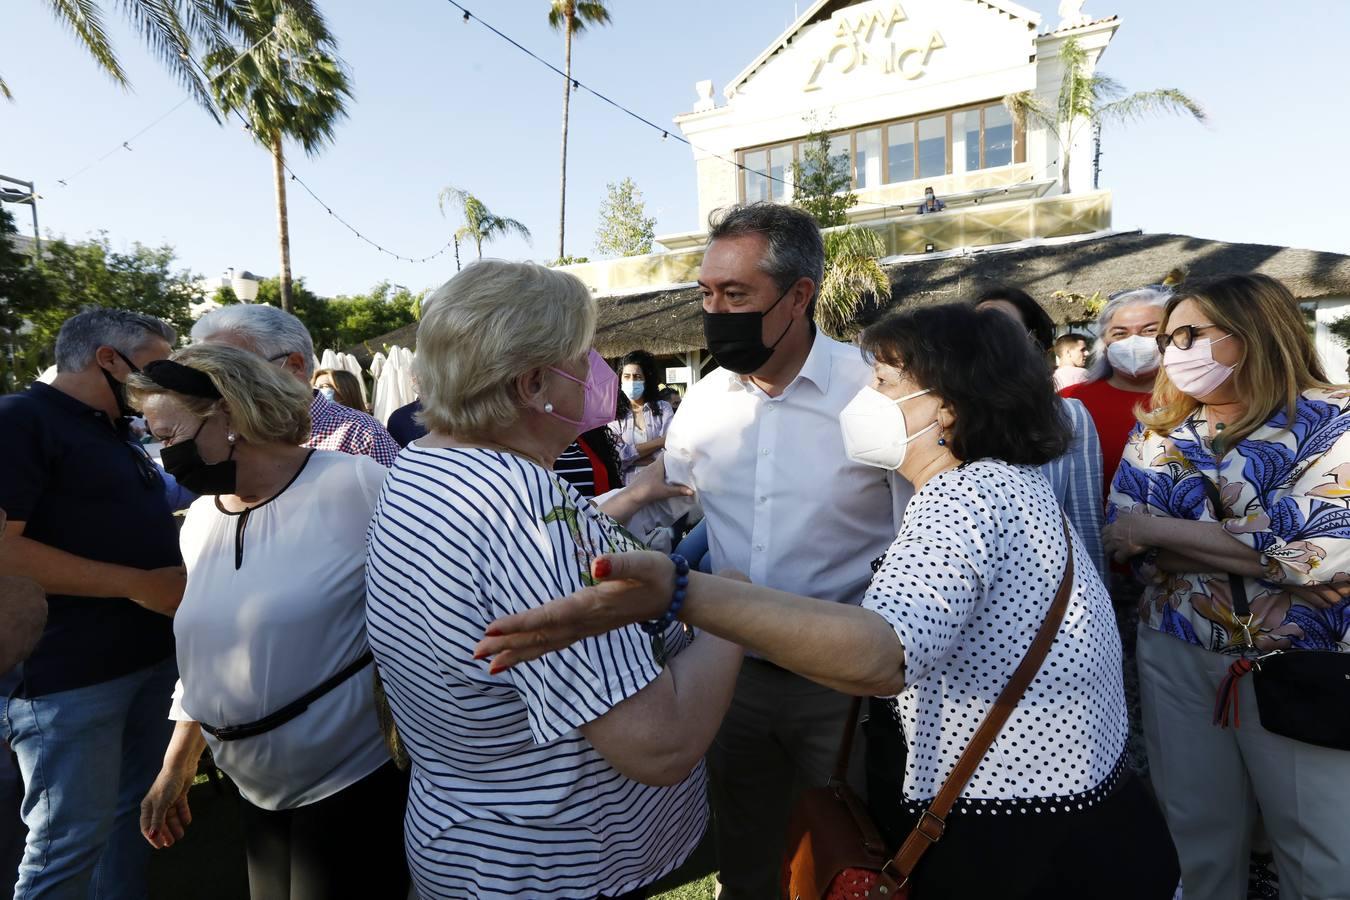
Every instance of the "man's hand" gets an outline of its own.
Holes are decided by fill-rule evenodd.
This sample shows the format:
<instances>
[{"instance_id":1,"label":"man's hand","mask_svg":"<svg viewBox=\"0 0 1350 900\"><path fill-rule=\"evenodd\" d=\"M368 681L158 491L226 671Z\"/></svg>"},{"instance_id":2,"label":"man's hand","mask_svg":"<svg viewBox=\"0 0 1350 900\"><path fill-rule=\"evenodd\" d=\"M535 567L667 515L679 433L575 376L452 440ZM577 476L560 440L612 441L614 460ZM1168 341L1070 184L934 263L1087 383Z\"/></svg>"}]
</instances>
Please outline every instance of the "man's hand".
<instances>
[{"instance_id":1,"label":"man's hand","mask_svg":"<svg viewBox=\"0 0 1350 900\"><path fill-rule=\"evenodd\" d=\"M186 569L180 565L141 571L134 578L129 595L130 599L148 609L169 616L173 616L181 601L186 584Z\"/></svg>"},{"instance_id":2,"label":"man's hand","mask_svg":"<svg viewBox=\"0 0 1350 900\"><path fill-rule=\"evenodd\" d=\"M140 825L143 836L154 848L161 849L169 847L182 838L192 819L188 801L188 794L195 771L166 767L161 771L142 802Z\"/></svg>"},{"instance_id":3,"label":"man's hand","mask_svg":"<svg viewBox=\"0 0 1350 900\"><path fill-rule=\"evenodd\" d=\"M670 606L674 582L674 565L666 555L649 551L635 551L598 557L593 564L593 575L602 582L527 611L502 618L490 623L475 650L474 659L492 658L489 674L496 674L517 664L569 646L583 639L638 622L660 618Z\"/></svg>"}]
</instances>

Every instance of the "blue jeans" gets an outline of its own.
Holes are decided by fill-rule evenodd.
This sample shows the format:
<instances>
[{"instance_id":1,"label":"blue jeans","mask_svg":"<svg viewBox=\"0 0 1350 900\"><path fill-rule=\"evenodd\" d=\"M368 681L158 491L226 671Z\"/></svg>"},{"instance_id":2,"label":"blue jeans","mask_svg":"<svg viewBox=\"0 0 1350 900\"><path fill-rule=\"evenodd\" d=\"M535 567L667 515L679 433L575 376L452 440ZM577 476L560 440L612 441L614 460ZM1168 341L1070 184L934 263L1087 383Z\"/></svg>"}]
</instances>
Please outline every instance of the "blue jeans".
<instances>
[{"instance_id":1,"label":"blue jeans","mask_svg":"<svg viewBox=\"0 0 1350 900\"><path fill-rule=\"evenodd\" d=\"M151 848L139 831L139 808L143 797L159 771L174 725L167 717L178 669L172 656L159 664L107 682L33 698L8 700L3 719L4 734L18 758L26 789L21 812L29 831L14 900L142 900L148 896L146 875Z\"/></svg>"}]
</instances>

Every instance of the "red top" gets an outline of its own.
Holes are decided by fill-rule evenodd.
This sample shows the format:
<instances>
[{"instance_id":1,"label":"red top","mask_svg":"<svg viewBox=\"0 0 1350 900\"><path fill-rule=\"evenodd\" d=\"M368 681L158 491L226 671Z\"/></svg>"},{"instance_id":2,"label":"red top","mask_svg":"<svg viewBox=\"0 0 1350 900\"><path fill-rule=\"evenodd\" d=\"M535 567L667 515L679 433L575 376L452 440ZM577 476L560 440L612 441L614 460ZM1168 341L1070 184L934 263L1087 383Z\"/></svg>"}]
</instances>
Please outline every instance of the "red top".
<instances>
[{"instance_id":1,"label":"red top","mask_svg":"<svg viewBox=\"0 0 1350 900\"><path fill-rule=\"evenodd\" d=\"M1059 392L1061 396L1081 401L1091 415L1097 430L1103 458L1104 496L1109 494L1110 486L1121 459L1130 433L1137 422L1133 408L1142 403L1146 410L1151 406L1151 394L1122 390L1113 386L1106 379L1069 386Z\"/></svg>"}]
</instances>

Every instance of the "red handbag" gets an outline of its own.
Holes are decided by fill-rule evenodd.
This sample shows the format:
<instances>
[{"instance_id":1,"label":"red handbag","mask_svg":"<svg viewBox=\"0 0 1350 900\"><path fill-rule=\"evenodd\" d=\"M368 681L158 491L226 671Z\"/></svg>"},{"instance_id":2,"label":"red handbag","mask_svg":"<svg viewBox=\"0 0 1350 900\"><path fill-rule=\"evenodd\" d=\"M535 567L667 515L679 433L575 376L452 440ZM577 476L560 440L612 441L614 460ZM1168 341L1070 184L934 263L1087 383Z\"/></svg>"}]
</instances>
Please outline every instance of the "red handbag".
<instances>
[{"instance_id":1,"label":"red handbag","mask_svg":"<svg viewBox=\"0 0 1350 900\"><path fill-rule=\"evenodd\" d=\"M1072 539L1066 518L1064 526L1069 555L1059 589L1031 645L939 791L894 856L887 853L880 833L864 803L846 784L848 762L862 701L856 697L847 721L834 773L825 787L807 790L795 806L790 822L782 882L787 900L895 900L910 897L910 877L925 852L942 837L946 817L1043 663L1062 622L1071 595L1074 575Z\"/></svg>"}]
</instances>

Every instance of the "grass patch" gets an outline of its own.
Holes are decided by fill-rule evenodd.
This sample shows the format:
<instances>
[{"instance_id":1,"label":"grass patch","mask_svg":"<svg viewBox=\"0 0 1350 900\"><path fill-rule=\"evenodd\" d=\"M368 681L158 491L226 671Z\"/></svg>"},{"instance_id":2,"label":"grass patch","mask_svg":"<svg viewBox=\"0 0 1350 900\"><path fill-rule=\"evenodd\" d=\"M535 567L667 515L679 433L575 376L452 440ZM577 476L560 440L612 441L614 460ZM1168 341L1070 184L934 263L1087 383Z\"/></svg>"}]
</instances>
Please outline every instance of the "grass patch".
<instances>
[{"instance_id":1,"label":"grass patch","mask_svg":"<svg viewBox=\"0 0 1350 900\"><path fill-rule=\"evenodd\" d=\"M712 900L715 896L716 880L715 875L710 874L698 880L682 885L664 893L652 896L651 900Z\"/></svg>"}]
</instances>

